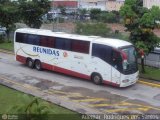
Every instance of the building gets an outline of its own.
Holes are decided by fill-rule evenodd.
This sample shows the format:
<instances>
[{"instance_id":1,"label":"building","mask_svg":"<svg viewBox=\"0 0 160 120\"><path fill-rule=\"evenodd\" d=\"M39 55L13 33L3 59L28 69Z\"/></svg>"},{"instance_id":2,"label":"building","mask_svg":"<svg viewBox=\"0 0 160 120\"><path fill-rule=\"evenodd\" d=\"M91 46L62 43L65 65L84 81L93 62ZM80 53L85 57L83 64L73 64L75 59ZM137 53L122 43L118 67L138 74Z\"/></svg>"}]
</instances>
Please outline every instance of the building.
<instances>
[{"instance_id":1,"label":"building","mask_svg":"<svg viewBox=\"0 0 160 120\"><path fill-rule=\"evenodd\" d=\"M77 8L78 6L78 1L76 0L53 0L51 3L51 5L55 8L62 6L66 8Z\"/></svg>"},{"instance_id":2,"label":"building","mask_svg":"<svg viewBox=\"0 0 160 120\"><path fill-rule=\"evenodd\" d=\"M143 0L143 6L150 9L151 8L153 7L151 6L159 6L160 8L160 0Z\"/></svg>"},{"instance_id":3,"label":"building","mask_svg":"<svg viewBox=\"0 0 160 120\"><path fill-rule=\"evenodd\" d=\"M125 0L79 0L78 2L78 4L79 2L78 7L84 9L82 8L89 10L87 9L97 8L102 10L103 11L119 11L121 6L124 4Z\"/></svg>"},{"instance_id":4,"label":"building","mask_svg":"<svg viewBox=\"0 0 160 120\"><path fill-rule=\"evenodd\" d=\"M109 11L119 11L122 5L124 5L125 0L107 0L106 5L106 10Z\"/></svg>"},{"instance_id":5,"label":"building","mask_svg":"<svg viewBox=\"0 0 160 120\"><path fill-rule=\"evenodd\" d=\"M106 10L106 1L108 0L78 0L78 4L79 2L78 7L81 9L85 9L89 10L95 8L103 10Z\"/></svg>"}]
</instances>

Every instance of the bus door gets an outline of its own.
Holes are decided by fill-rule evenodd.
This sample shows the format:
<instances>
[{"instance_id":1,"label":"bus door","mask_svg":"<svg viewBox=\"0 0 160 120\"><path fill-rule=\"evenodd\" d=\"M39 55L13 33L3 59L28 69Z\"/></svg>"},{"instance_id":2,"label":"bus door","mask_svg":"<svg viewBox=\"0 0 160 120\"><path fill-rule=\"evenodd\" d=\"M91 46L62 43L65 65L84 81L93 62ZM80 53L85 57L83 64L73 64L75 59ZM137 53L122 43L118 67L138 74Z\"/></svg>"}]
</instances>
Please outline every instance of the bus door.
<instances>
[{"instance_id":1,"label":"bus door","mask_svg":"<svg viewBox=\"0 0 160 120\"><path fill-rule=\"evenodd\" d=\"M121 72L122 70L122 60L120 52L118 50L114 50L113 48L112 53L112 82L119 84L120 84L121 74L120 70Z\"/></svg>"}]
</instances>

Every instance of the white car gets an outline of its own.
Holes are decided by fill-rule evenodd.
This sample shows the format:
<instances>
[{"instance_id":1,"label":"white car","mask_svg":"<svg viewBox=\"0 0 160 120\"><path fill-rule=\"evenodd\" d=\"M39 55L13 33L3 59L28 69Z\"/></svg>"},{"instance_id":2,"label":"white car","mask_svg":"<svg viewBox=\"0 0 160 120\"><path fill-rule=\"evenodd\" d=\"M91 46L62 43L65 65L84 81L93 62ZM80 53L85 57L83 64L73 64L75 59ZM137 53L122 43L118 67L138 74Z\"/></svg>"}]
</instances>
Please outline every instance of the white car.
<instances>
[{"instance_id":1,"label":"white car","mask_svg":"<svg viewBox=\"0 0 160 120\"><path fill-rule=\"evenodd\" d=\"M5 36L6 36L6 28L5 27L1 27L0 25L0 35Z\"/></svg>"},{"instance_id":2,"label":"white car","mask_svg":"<svg viewBox=\"0 0 160 120\"><path fill-rule=\"evenodd\" d=\"M160 47L155 47L153 52L155 53L159 53L160 55Z\"/></svg>"}]
</instances>

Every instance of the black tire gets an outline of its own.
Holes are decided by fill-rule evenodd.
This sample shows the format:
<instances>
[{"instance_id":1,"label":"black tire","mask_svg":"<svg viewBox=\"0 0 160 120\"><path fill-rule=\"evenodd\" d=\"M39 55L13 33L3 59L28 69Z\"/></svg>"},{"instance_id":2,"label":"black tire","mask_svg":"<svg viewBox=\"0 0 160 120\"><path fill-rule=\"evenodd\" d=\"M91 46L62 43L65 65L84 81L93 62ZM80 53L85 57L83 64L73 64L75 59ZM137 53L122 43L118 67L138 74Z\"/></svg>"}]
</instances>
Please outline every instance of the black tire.
<instances>
[{"instance_id":1,"label":"black tire","mask_svg":"<svg viewBox=\"0 0 160 120\"><path fill-rule=\"evenodd\" d=\"M102 78L100 74L96 73L94 73L91 78L94 83L94 84L98 85L102 84Z\"/></svg>"},{"instance_id":2,"label":"black tire","mask_svg":"<svg viewBox=\"0 0 160 120\"><path fill-rule=\"evenodd\" d=\"M39 71L43 70L42 69L42 66L40 61L38 60L36 60L35 63L35 68Z\"/></svg>"},{"instance_id":3,"label":"black tire","mask_svg":"<svg viewBox=\"0 0 160 120\"><path fill-rule=\"evenodd\" d=\"M26 62L26 63L29 68L33 68L34 64L32 59L30 58L28 58Z\"/></svg>"}]
</instances>

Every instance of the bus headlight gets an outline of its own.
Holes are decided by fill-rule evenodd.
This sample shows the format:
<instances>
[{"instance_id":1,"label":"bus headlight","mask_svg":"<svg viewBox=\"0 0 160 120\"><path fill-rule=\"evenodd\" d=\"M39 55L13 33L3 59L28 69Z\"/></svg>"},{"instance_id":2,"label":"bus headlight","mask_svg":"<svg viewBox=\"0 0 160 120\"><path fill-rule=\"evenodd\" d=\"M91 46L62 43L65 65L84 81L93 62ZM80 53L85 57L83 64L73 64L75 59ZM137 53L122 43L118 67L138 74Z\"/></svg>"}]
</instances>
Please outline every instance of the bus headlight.
<instances>
[{"instance_id":1,"label":"bus headlight","mask_svg":"<svg viewBox=\"0 0 160 120\"><path fill-rule=\"evenodd\" d=\"M121 81L124 83L130 82L129 81L129 79L126 79Z\"/></svg>"}]
</instances>

